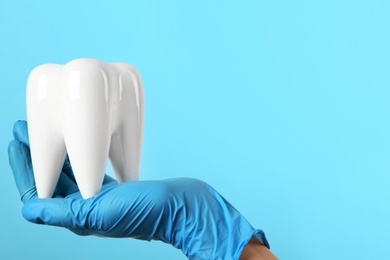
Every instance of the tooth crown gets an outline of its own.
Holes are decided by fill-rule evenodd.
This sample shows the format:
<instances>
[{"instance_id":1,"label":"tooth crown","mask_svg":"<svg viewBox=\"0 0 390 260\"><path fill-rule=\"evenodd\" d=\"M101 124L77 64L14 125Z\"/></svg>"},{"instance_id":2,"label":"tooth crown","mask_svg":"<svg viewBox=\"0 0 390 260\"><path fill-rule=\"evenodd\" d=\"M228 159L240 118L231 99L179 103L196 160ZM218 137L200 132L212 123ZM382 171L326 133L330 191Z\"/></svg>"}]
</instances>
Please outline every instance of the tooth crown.
<instances>
[{"instance_id":1,"label":"tooth crown","mask_svg":"<svg viewBox=\"0 0 390 260\"><path fill-rule=\"evenodd\" d=\"M92 59L76 59L64 65L52 64L46 64L36 67L30 74L27 85L27 113L30 143L34 173L39 198L49 198L53 195L66 154L68 153L77 183L84 199L96 195L100 190L103 179L107 157L111 160L118 182L137 180L139 176L143 128L144 101L142 80L138 72L133 66L123 63L105 63Z\"/></svg>"}]
</instances>

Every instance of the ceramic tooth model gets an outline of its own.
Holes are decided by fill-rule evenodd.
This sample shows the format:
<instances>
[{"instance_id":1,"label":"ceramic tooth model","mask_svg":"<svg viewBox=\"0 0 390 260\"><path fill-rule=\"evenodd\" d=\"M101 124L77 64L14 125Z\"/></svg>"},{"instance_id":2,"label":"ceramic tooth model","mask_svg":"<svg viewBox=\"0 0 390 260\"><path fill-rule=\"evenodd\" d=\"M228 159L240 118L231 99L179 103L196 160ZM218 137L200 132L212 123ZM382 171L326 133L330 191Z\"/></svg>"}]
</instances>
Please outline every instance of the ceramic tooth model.
<instances>
[{"instance_id":1,"label":"ceramic tooth model","mask_svg":"<svg viewBox=\"0 0 390 260\"><path fill-rule=\"evenodd\" d=\"M59 178L66 154L68 154L78 186L84 199L99 194L104 176L107 161L109 157L119 183L138 179L139 175L143 129L144 99L142 80L138 72L133 66L123 63L106 63L92 59L75 59L64 65L54 64L46 64L36 67L29 75L26 95L28 128L35 181L39 198L51 198L53 194Z\"/></svg>"}]
</instances>

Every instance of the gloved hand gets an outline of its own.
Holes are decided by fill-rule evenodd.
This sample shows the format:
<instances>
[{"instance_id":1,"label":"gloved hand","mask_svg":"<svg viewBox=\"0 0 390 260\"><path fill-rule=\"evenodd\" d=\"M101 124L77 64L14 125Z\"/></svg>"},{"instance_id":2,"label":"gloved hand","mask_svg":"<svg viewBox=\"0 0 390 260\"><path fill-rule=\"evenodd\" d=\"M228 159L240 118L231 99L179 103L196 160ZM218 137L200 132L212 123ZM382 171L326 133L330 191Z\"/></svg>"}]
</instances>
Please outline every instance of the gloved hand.
<instances>
[{"instance_id":1,"label":"gloved hand","mask_svg":"<svg viewBox=\"0 0 390 260\"><path fill-rule=\"evenodd\" d=\"M237 210L209 185L196 179L182 178L154 181L136 181L119 184L109 176L105 177L101 192L94 197L84 200L80 194L68 159L66 160L56 189L52 199L38 199L34 179L28 140L27 125L26 121L19 121L15 123L13 131L15 140L11 141L9 145L9 160L23 204L23 216L30 222L64 227L79 235L93 235L107 237L129 237L146 240L160 240L170 244L179 249L190 259L238 259L242 251L252 236L257 237L264 246L269 246L264 234L261 230L255 230Z\"/></svg>"}]
</instances>

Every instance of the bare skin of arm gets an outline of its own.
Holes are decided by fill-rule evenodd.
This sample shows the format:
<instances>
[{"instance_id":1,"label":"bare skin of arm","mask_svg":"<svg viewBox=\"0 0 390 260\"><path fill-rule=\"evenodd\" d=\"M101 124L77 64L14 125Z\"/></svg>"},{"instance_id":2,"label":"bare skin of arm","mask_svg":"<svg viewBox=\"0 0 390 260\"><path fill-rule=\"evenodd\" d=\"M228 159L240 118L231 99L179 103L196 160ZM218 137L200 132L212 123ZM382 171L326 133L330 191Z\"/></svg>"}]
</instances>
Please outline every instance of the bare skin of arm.
<instances>
[{"instance_id":1,"label":"bare skin of arm","mask_svg":"<svg viewBox=\"0 0 390 260\"><path fill-rule=\"evenodd\" d=\"M254 237L252 237L252 238L249 242L245 247L240 257L240 260L276 260L278 259L269 249L259 242L259 240Z\"/></svg>"}]
</instances>

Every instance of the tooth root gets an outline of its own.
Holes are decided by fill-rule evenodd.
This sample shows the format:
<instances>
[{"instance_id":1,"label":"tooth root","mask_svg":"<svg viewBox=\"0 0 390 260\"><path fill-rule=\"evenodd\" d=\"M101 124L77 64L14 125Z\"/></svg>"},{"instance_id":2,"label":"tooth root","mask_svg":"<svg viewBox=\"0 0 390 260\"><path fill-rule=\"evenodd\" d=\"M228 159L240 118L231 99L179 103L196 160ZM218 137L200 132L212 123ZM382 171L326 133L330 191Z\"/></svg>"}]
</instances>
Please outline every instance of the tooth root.
<instances>
[{"instance_id":1,"label":"tooth root","mask_svg":"<svg viewBox=\"0 0 390 260\"><path fill-rule=\"evenodd\" d=\"M59 119L60 109L58 109L58 100L55 94L57 89L56 83L56 72L59 66L53 65L46 65L38 67L32 71L29 77L27 88L27 107L28 129L34 174L37 191L39 198L50 198L52 197L59 178L66 154L65 146L62 134L60 130L61 123Z\"/></svg>"},{"instance_id":2,"label":"tooth root","mask_svg":"<svg viewBox=\"0 0 390 260\"><path fill-rule=\"evenodd\" d=\"M116 177L117 181L120 183L128 181L139 180L140 158L141 150L140 146L140 142L137 137L137 132L134 127L130 127L122 126L112 137L110 151L109 155ZM129 131L133 130L133 132Z\"/></svg>"},{"instance_id":3,"label":"tooth root","mask_svg":"<svg viewBox=\"0 0 390 260\"><path fill-rule=\"evenodd\" d=\"M39 198L50 198L52 197L59 178L66 154L65 147L62 136L53 134L47 131L41 131L37 134L31 133L31 137L30 142L32 149L31 153L33 157L34 166L34 174L37 191ZM35 125L29 123L29 127ZM36 142L39 145L35 145Z\"/></svg>"},{"instance_id":4,"label":"tooth root","mask_svg":"<svg viewBox=\"0 0 390 260\"><path fill-rule=\"evenodd\" d=\"M102 68L102 64L96 61L84 60L76 60L65 65L63 73L64 77L65 92L64 97L64 137L67 150L76 181L83 198L89 198L99 193L104 178L105 166L107 161L110 144L110 136L109 132L110 124L110 117L108 93L108 85L107 78Z\"/></svg>"},{"instance_id":5,"label":"tooth root","mask_svg":"<svg viewBox=\"0 0 390 260\"><path fill-rule=\"evenodd\" d=\"M118 124L117 127L117 131L112 134L111 145L109 154L110 160L114 169L118 182L120 183L139 179L142 143L143 125L144 102L142 81L137 70L128 64L114 63L120 73L119 78L119 97L117 119Z\"/></svg>"}]
</instances>

